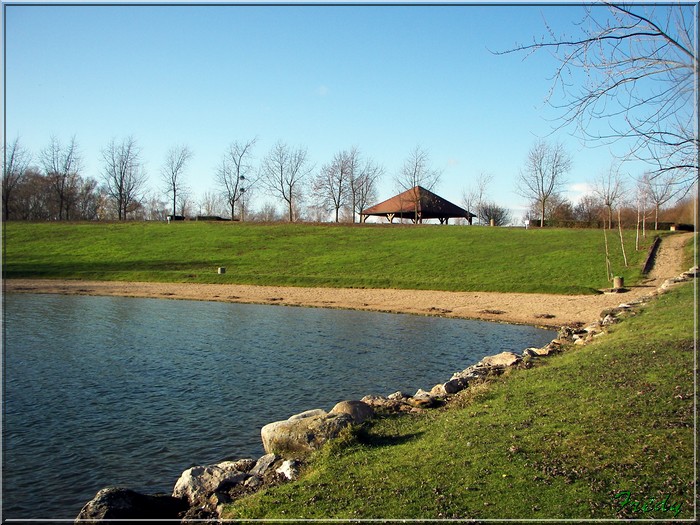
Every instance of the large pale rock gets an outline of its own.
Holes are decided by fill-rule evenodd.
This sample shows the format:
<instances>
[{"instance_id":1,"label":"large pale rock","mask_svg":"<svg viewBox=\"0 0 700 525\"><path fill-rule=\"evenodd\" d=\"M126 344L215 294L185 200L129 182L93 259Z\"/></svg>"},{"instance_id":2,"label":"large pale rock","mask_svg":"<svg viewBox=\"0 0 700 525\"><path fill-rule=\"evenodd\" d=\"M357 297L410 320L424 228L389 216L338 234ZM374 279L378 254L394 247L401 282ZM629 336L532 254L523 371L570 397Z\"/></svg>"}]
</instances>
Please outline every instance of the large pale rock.
<instances>
[{"instance_id":1,"label":"large pale rock","mask_svg":"<svg viewBox=\"0 0 700 525\"><path fill-rule=\"evenodd\" d=\"M236 462L224 462L217 465L201 466L195 466L184 471L176 483L173 491L172 496L176 498L185 498L189 503L191 507L205 502L215 492L225 487L229 487L239 483L243 483L250 475L235 468Z\"/></svg>"},{"instance_id":2,"label":"large pale rock","mask_svg":"<svg viewBox=\"0 0 700 525\"><path fill-rule=\"evenodd\" d=\"M512 352L508 352L506 351L492 356L488 356L483 358L480 362L482 365L494 367L508 367L513 366L521 361L522 357Z\"/></svg>"},{"instance_id":3,"label":"large pale rock","mask_svg":"<svg viewBox=\"0 0 700 525\"><path fill-rule=\"evenodd\" d=\"M329 440L338 436L342 429L350 425L353 421L352 417L346 414L329 414L321 410L314 410L292 416L288 420L275 422L266 425L260 430L264 449L268 454L274 453L286 458L296 458L303 457L313 451L318 449Z\"/></svg>"},{"instance_id":4,"label":"large pale rock","mask_svg":"<svg viewBox=\"0 0 700 525\"><path fill-rule=\"evenodd\" d=\"M330 412L333 415L347 414L352 418L354 423L360 424L374 416L374 410L370 405L362 401L348 400L346 401L342 401L336 404Z\"/></svg>"},{"instance_id":5,"label":"large pale rock","mask_svg":"<svg viewBox=\"0 0 700 525\"><path fill-rule=\"evenodd\" d=\"M91 501L84 506L77 517L76 523L99 523L109 519L129 519L133 520L144 519L178 519L180 513L184 513L190 507L185 500L165 495L145 495L126 488L114 487L109 487L100 490Z\"/></svg>"}]
</instances>

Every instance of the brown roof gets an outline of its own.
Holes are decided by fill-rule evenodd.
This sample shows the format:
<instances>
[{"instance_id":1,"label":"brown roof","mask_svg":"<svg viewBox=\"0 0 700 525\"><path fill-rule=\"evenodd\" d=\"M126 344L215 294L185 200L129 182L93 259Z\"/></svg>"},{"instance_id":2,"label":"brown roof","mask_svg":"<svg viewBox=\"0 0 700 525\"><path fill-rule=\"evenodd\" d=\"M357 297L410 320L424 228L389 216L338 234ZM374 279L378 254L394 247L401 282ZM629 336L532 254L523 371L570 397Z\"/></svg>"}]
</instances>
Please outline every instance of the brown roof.
<instances>
[{"instance_id":1,"label":"brown roof","mask_svg":"<svg viewBox=\"0 0 700 525\"><path fill-rule=\"evenodd\" d=\"M469 218L477 216L420 186L415 187L362 211L362 215L378 215L382 216L393 215L398 218L407 218L414 219L417 215L421 220L430 219L443 219L457 217Z\"/></svg>"}]
</instances>

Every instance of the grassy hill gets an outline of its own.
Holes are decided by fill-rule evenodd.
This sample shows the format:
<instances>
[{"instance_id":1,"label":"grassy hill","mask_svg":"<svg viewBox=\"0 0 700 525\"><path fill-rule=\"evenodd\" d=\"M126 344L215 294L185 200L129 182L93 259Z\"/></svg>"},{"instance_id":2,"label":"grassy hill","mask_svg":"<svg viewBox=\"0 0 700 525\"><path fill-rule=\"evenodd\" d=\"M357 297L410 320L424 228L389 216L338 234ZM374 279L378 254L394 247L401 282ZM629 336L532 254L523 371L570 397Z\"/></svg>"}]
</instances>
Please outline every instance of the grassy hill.
<instances>
[{"instance_id":1,"label":"grassy hill","mask_svg":"<svg viewBox=\"0 0 700 525\"><path fill-rule=\"evenodd\" d=\"M610 285L606 279L604 238L601 230L523 229L449 226L265 224L188 222L171 224L161 223L10 223L4 223L4 255L3 268L5 277L152 281L302 286L422 289L457 291L538 292L561 294L590 293ZM651 235L641 251L634 251L634 231L625 232L625 246L630 266L624 266L617 232L609 233L613 270L629 284L637 283ZM226 274L218 276L216 269L221 266L228 268Z\"/></svg>"},{"instance_id":2,"label":"grassy hill","mask_svg":"<svg viewBox=\"0 0 700 525\"><path fill-rule=\"evenodd\" d=\"M686 284L647 305L640 313L612 328L609 334L584 347L574 346L528 370L513 370L489 383L463 391L448 407L415 415L392 416L374 420L364 428L347 435L316 453L299 481L269 489L227 507L225 518L439 519L444 518L483 519L692 519L694 515L694 340L692 284Z\"/></svg>"}]
</instances>

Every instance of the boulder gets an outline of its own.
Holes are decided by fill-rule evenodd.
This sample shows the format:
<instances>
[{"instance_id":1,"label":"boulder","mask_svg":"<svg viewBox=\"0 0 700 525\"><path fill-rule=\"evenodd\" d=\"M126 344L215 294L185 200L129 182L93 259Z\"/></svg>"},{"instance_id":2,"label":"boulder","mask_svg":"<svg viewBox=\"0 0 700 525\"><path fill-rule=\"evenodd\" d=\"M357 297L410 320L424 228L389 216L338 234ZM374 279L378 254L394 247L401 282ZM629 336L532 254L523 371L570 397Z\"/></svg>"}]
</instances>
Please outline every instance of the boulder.
<instances>
[{"instance_id":1,"label":"boulder","mask_svg":"<svg viewBox=\"0 0 700 525\"><path fill-rule=\"evenodd\" d=\"M349 414L329 414L321 410L314 410L292 416L288 420L275 422L266 425L260 430L264 448L267 453L275 453L287 459L304 457L313 451L318 449L329 440L338 436L343 429L350 425L354 421Z\"/></svg>"},{"instance_id":2,"label":"boulder","mask_svg":"<svg viewBox=\"0 0 700 525\"><path fill-rule=\"evenodd\" d=\"M468 378L459 376L455 377L444 383L436 385L431 389L430 394L436 396L442 396L454 394L468 387L469 382Z\"/></svg>"},{"instance_id":3,"label":"boulder","mask_svg":"<svg viewBox=\"0 0 700 525\"><path fill-rule=\"evenodd\" d=\"M362 401L346 400L348 401L342 401L336 404L330 412L331 415L335 415L346 414L350 416L355 424L360 424L374 416L374 411L370 405Z\"/></svg>"},{"instance_id":4,"label":"boulder","mask_svg":"<svg viewBox=\"0 0 700 525\"><path fill-rule=\"evenodd\" d=\"M163 494L147 495L125 488L117 487L107 487L98 491L94 498L83 507L76 519L76 523L105 523L104 520L113 519L117 520L126 519L134 520L143 519L178 519L180 514L185 512L189 507L188 503L182 499Z\"/></svg>"},{"instance_id":5,"label":"boulder","mask_svg":"<svg viewBox=\"0 0 700 525\"><path fill-rule=\"evenodd\" d=\"M191 507L205 503L212 494L220 490L224 490L238 483L242 483L251 475L233 468L236 462L224 462L217 465L199 466L192 467L184 471L176 483L172 495L173 497L186 499Z\"/></svg>"},{"instance_id":6,"label":"boulder","mask_svg":"<svg viewBox=\"0 0 700 525\"><path fill-rule=\"evenodd\" d=\"M480 362L482 365L494 367L508 367L513 366L517 364L523 359L518 355L512 352L507 352L502 352L496 355L484 357Z\"/></svg>"}]
</instances>

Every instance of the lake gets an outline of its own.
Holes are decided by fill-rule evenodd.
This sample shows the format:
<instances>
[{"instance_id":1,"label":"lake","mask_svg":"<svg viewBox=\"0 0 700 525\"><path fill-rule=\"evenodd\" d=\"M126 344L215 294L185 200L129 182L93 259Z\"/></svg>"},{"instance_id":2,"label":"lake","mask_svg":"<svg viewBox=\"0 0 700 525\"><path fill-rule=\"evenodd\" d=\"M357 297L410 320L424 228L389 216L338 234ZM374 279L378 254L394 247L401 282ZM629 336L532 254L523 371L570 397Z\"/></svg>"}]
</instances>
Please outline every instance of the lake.
<instances>
[{"instance_id":1,"label":"lake","mask_svg":"<svg viewBox=\"0 0 700 525\"><path fill-rule=\"evenodd\" d=\"M419 388L428 389L489 354L547 344L556 333L531 327L462 320L355 311L149 299L18 294L4 296L3 489L3 519L73 519L101 487L120 485L144 492L170 492L182 471L192 466L264 454L259 433L263 425L315 407L329 410L336 402L372 394L387 395L398 390L413 394Z\"/></svg>"}]
</instances>

